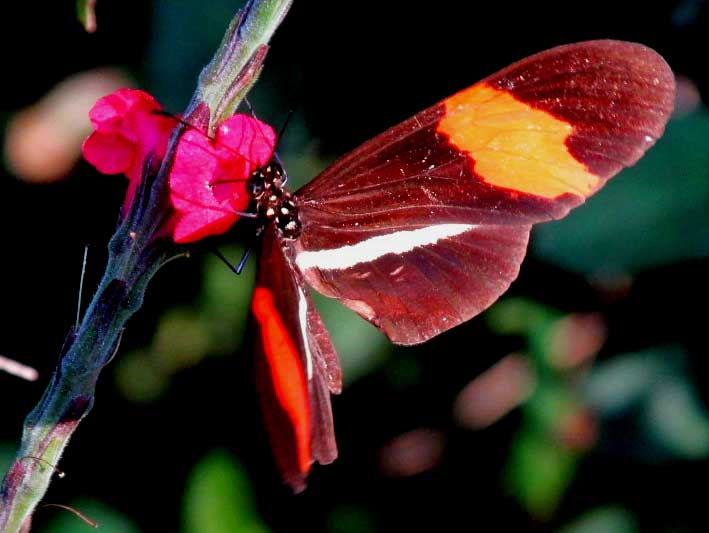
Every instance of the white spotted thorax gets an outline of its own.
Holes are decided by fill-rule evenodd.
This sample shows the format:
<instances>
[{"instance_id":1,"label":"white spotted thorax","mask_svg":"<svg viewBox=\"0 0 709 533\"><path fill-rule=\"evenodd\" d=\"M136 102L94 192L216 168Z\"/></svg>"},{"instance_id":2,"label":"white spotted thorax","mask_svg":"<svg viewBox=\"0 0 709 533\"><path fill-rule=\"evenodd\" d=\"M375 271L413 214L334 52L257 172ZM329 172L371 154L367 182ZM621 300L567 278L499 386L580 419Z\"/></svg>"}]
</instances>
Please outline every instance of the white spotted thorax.
<instances>
[{"instance_id":1,"label":"white spotted thorax","mask_svg":"<svg viewBox=\"0 0 709 533\"><path fill-rule=\"evenodd\" d=\"M294 239L300 235L301 225L298 215L298 209L291 193L283 188L285 181L285 173L280 164L273 161L266 166L255 170L251 175L247 184L247 189L250 196L257 204L257 214L263 221L274 221L278 229L285 238Z\"/></svg>"}]
</instances>

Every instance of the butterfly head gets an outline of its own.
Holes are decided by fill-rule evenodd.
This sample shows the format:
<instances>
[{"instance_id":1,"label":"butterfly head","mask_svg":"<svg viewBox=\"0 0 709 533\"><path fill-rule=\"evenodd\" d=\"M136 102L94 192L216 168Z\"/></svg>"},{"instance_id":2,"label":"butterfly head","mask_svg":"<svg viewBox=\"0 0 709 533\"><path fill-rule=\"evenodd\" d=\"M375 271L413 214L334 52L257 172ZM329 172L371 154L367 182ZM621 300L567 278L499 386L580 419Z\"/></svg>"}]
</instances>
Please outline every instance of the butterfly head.
<instances>
[{"instance_id":1,"label":"butterfly head","mask_svg":"<svg viewBox=\"0 0 709 533\"><path fill-rule=\"evenodd\" d=\"M280 163L272 160L269 164L254 171L247 182L247 189L250 196L256 203L259 218L267 222L273 221L285 238L293 239L299 237L301 226L296 201L292 194L283 187L287 179L285 171Z\"/></svg>"}]
</instances>

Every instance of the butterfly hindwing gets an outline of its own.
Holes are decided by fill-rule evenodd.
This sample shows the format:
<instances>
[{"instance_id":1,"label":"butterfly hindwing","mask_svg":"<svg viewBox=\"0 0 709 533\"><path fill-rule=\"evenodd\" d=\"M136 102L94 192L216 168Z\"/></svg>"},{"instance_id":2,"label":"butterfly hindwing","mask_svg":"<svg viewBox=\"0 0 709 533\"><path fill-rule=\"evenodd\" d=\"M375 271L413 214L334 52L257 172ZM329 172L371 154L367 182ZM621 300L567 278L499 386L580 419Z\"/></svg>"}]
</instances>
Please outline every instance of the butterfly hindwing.
<instances>
[{"instance_id":1,"label":"butterfly hindwing","mask_svg":"<svg viewBox=\"0 0 709 533\"><path fill-rule=\"evenodd\" d=\"M259 326L259 348L255 365L258 386L267 429L277 463L284 479L296 491L303 490L312 461L328 464L337 457L329 393L339 393L341 386L340 369L336 354L328 334L296 269L290 264L287 245L276 234L275 228L270 227L265 234L252 306L253 313Z\"/></svg>"},{"instance_id":2,"label":"butterfly hindwing","mask_svg":"<svg viewBox=\"0 0 709 533\"><path fill-rule=\"evenodd\" d=\"M530 225L492 225L440 224L384 234L349 246L341 246L335 254L328 250L299 252L296 263L316 290L328 296L337 298L381 329L394 342L401 344L415 344L467 320L489 306L515 279L526 250Z\"/></svg>"}]
</instances>

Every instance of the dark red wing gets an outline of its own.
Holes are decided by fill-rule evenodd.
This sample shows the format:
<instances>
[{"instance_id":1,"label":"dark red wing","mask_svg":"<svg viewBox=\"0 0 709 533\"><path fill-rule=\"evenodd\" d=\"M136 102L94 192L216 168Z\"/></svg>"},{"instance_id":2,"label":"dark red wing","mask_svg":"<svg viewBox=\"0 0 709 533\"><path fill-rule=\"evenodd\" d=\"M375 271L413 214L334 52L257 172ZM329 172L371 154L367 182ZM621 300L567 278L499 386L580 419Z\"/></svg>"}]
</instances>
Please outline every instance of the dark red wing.
<instances>
[{"instance_id":1,"label":"dark red wing","mask_svg":"<svg viewBox=\"0 0 709 533\"><path fill-rule=\"evenodd\" d=\"M514 280L524 254L530 224L565 216L625 166L631 165L661 136L674 104L674 77L661 56L641 45L615 41L593 41L559 47L527 58L420 113L360 146L337 162L297 193L303 227L294 250L295 261L308 283L327 296L335 297L381 328L395 343L419 343L477 314L494 301Z\"/></svg>"},{"instance_id":2,"label":"dark red wing","mask_svg":"<svg viewBox=\"0 0 709 533\"><path fill-rule=\"evenodd\" d=\"M535 55L514 64L384 132L343 157L296 193L302 205L313 211L321 211L333 227L396 226L399 219L473 223L534 223L564 216L623 167L633 165L663 132L674 101L674 76L662 57L647 47L632 43L604 40L561 46Z\"/></svg>"},{"instance_id":3,"label":"dark red wing","mask_svg":"<svg viewBox=\"0 0 709 533\"><path fill-rule=\"evenodd\" d=\"M289 259L290 252L271 226L265 234L252 308L260 330L260 340L256 363L257 381L266 424L276 460L285 481L297 491L305 488L305 481L313 460L326 465L337 457L330 402L330 393L339 393L341 386L339 362L325 327L313 305L306 286Z\"/></svg>"},{"instance_id":4,"label":"dark red wing","mask_svg":"<svg viewBox=\"0 0 709 533\"><path fill-rule=\"evenodd\" d=\"M493 303L509 286L516 277L526 250L530 225L478 225L448 224L410 230L411 236L399 233L385 235L347 247L341 247L335 255L325 251L300 252L297 263L315 289L326 295L335 297L373 323L398 344L416 344L467 320ZM408 244L416 238L427 244L412 247ZM380 248L374 244L376 239L382 239ZM436 241L434 232L440 232Z\"/></svg>"}]
</instances>

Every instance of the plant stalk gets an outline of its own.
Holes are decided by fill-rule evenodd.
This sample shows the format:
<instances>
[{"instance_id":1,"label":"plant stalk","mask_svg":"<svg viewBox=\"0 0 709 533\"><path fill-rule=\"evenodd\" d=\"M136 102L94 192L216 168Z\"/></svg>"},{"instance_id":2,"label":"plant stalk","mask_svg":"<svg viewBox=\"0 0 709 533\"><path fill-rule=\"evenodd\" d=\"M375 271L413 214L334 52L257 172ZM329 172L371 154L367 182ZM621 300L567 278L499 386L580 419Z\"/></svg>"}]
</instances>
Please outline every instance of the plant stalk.
<instances>
[{"instance_id":1,"label":"plant stalk","mask_svg":"<svg viewBox=\"0 0 709 533\"><path fill-rule=\"evenodd\" d=\"M109 257L105 273L78 331L70 331L53 375L39 403L27 416L17 457L0 485L0 531L8 533L29 531L32 514L45 494L63 452L82 419L89 413L94 403L96 384L101 372L118 350L122 333L129 318L141 307L148 283L162 264L182 253L165 231L165 223L170 214L167 183L179 138L185 128L179 125L172 134L167 154L161 165L150 155L145 162L142 181L130 210L109 243ZM197 90L184 116L209 132L235 110L258 76L272 35L289 9L292 0L250 0L232 22L215 57L201 74Z\"/></svg>"}]
</instances>

